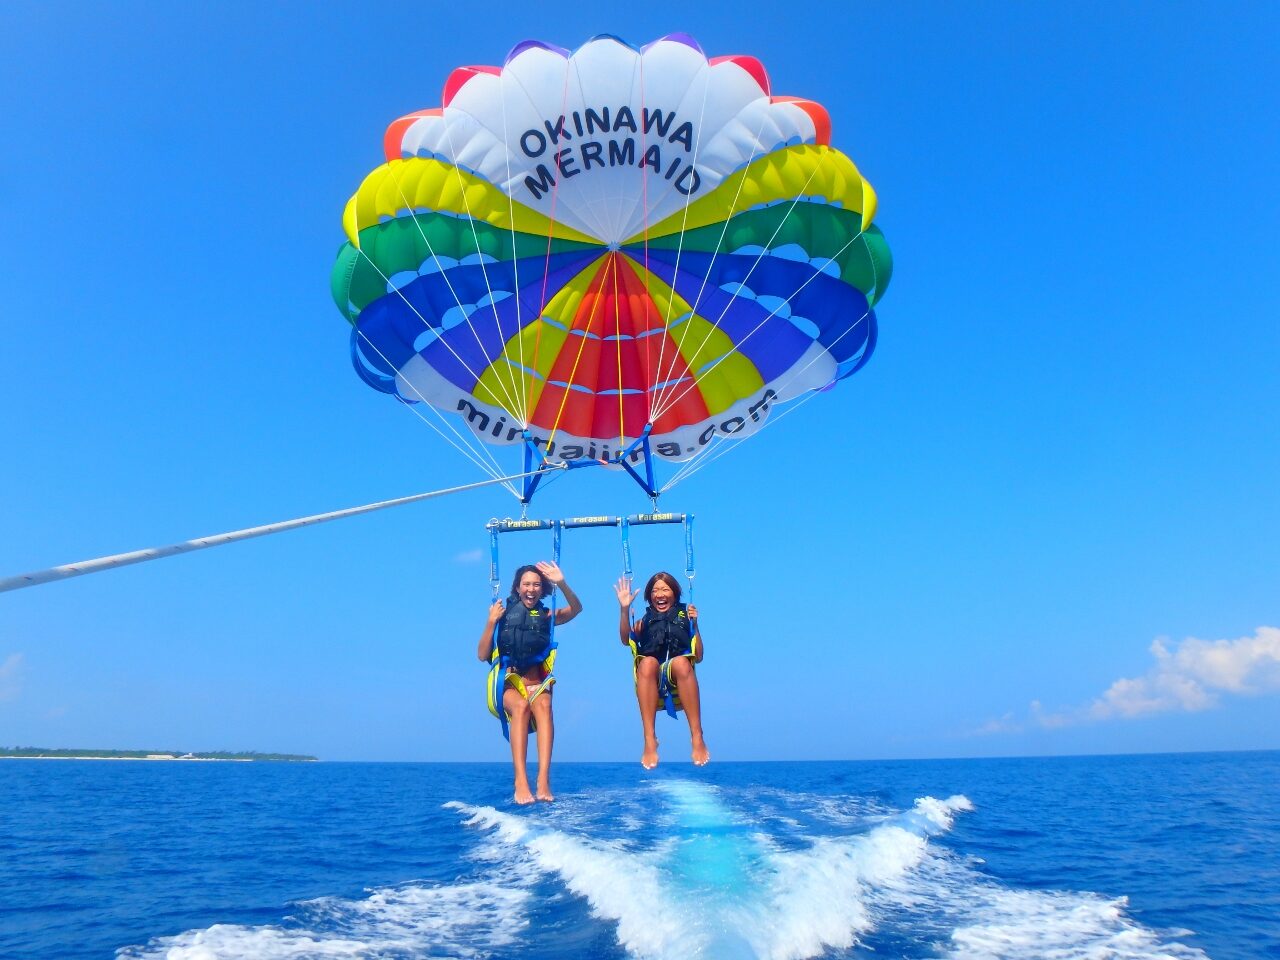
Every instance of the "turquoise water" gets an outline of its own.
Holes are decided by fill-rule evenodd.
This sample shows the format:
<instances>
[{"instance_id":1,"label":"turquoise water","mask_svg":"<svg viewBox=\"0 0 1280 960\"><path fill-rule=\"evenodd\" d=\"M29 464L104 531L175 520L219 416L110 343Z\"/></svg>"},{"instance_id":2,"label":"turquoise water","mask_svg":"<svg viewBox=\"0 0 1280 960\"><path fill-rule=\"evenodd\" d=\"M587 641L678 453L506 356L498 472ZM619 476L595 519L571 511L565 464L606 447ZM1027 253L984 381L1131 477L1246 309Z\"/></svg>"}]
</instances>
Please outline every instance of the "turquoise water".
<instances>
[{"instance_id":1,"label":"turquoise water","mask_svg":"<svg viewBox=\"0 0 1280 960\"><path fill-rule=\"evenodd\" d=\"M145 763L76 761L0 761L0 958L216 958L622 957L793 958L1251 958L1280 956L1280 753L966 761L670 765L648 775L636 765L558 764L556 803L520 809L509 802L509 768L500 765Z\"/></svg>"}]
</instances>

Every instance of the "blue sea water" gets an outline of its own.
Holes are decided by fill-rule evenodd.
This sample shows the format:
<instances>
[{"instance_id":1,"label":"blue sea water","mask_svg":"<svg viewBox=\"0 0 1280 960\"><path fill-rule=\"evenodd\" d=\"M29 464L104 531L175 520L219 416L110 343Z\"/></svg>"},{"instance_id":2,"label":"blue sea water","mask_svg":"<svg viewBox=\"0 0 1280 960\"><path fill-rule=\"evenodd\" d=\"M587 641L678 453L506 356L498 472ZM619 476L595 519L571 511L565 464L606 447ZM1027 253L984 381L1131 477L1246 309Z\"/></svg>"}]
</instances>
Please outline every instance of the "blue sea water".
<instances>
[{"instance_id":1,"label":"blue sea water","mask_svg":"<svg viewBox=\"0 0 1280 960\"><path fill-rule=\"evenodd\" d=\"M523 809L510 803L509 768L500 765L54 761L0 760L0 958L220 960L224 958L777 958L1089 958L1093 960L1280 957L1280 753L1259 753L907 762L673 764L647 774L636 765L565 764L555 767L556 802Z\"/></svg>"}]
</instances>

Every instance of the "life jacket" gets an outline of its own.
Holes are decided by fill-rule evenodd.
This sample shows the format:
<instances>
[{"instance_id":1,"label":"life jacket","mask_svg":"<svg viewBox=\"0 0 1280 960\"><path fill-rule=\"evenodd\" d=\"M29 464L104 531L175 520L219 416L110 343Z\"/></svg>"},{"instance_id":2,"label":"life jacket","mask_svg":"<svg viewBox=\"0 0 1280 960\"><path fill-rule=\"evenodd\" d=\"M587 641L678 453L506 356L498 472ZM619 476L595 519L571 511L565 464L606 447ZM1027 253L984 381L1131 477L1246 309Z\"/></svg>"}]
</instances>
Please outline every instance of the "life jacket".
<instances>
[{"instance_id":1,"label":"life jacket","mask_svg":"<svg viewBox=\"0 0 1280 960\"><path fill-rule=\"evenodd\" d=\"M507 686L513 687L521 697L531 703L557 681L553 673L556 657L556 644L552 638L553 614L541 603L530 610L514 593L507 601L503 616L495 626L490 670L486 682L486 696L489 712L499 720L503 737L509 739L510 717L502 704ZM530 690L520 673L537 664L541 664L545 676L540 684ZM528 720L531 731L537 729L531 713Z\"/></svg>"},{"instance_id":2,"label":"life jacket","mask_svg":"<svg viewBox=\"0 0 1280 960\"><path fill-rule=\"evenodd\" d=\"M655 611L652 606L647 608L635 639L636 655L654 657L664 663L672 658L692 654L693 629L685 604L675 604L665 612Z\"/></svg>"},{"instance_id":3,"label":"life jacket","mask_svg":"<svg viewBox=\"0 0 1280 960\"><path fill-rule=\"evenodd\" d=\"M533 608L527 608L517 595L512 594L508 601L497 631L496 650L507 664L521 671L545 660L550 653L552 615L546 605L540 602Z\"/></svg>"}]
</instances>

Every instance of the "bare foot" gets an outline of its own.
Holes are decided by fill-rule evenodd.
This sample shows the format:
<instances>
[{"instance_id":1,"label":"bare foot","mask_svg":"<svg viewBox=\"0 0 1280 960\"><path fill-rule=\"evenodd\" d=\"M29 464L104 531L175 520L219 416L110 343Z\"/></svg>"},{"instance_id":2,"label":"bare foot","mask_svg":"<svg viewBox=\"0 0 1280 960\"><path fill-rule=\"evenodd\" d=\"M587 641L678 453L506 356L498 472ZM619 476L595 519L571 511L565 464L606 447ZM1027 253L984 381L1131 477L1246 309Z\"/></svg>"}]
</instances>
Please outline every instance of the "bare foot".
<instances>
[{"instance_id":1,"label":"bare foot","mask_svg":"<svg viewBox=\"0 0 1280 960\"><path fill-rule=\"evenodd\" d=\"M555 800L554 794L550 790L549 786L541 786L540 784L535 798L540 801L550 802Z\"/></svg>"},{"instance_id":2,"label":"bare foot","mask_svg":"<svg viewBox=\"0 0 1280 960\"><path fill-rule=\"evenodd\" d=\"M695 765L700 766L706 765L710 759L709 751L703 739L700 737L692 741L692 760Z\"/></svg>"},{"instance_id":3,"label":"bare foot","mask_svg":"<svg viewBox=\"0 0 1280 960\"><path fill-rule=\"evenodd\" d=\"M645 769L653 769L659 764L658 747L658 741L654 740L651 744L646 742L644 750L642 754L641 763Z\"/></svg>"},{"instance_id":4,"label":"bare foot","mask_svg":"<svg viewBox=\"0 0 1280 960\"><path fill-rule=\"evenodd\" d=\"M526 782L525 784L517 784L515 790L514 799L517 804L523 805L532 804L535 799Z\"/></svg>"}]
</instances>

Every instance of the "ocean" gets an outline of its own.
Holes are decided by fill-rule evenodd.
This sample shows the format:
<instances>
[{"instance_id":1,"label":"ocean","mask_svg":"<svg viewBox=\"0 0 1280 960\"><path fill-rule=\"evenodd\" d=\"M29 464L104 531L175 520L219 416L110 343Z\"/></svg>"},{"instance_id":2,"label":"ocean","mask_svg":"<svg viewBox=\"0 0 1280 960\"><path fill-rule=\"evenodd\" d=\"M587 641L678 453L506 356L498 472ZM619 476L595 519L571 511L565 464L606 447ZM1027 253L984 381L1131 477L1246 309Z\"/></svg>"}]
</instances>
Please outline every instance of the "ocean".
<instances>
[{"instance_id":1,"label":"ocean","mask_svg":"<svg viewBox=\"0 0 1280 960\"><path fill-rule=\"evenodd\" d=\"M936 761L670 764L648 774L636 764L556 764L556 802L522 809L511 803L508 764L251 763L0 760L0 958L150 960L393 958L909 958L1099 960L1280 957L1280 752L1251 753Z\"/></svg>"}]
</instances>

